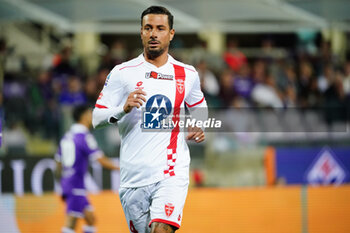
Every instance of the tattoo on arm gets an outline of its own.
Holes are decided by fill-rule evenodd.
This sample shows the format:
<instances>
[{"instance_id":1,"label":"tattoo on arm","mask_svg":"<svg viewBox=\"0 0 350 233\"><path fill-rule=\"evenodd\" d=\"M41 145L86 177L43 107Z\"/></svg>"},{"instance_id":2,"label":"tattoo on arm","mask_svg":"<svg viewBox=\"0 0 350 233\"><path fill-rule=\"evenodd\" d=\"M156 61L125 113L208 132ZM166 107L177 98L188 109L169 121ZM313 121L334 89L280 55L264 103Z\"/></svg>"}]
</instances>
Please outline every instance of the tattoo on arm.
<instances>
[{"instance_id":1,"label":"tattoo on arm","mask_svg":"<svg viewBox=\"0 0 350 233\"><path fill-rule=\"evenodd\" d=\"M167 224L161 224L163 225L163 229L168 233L173 233L174 232L171 226Z\"/></svg>"},{"instance_id":2,"label":"tattoo on arm","mask_svg":"<svg viewBox=\"0 0 350 233\"><path fill-rule=\"evenodd\" d=\"M178 230L174 227L170 225L163 223L157 222L153 222L151 228L151 233L175 233L175 231Z\"/></svg>"}]
</instances>

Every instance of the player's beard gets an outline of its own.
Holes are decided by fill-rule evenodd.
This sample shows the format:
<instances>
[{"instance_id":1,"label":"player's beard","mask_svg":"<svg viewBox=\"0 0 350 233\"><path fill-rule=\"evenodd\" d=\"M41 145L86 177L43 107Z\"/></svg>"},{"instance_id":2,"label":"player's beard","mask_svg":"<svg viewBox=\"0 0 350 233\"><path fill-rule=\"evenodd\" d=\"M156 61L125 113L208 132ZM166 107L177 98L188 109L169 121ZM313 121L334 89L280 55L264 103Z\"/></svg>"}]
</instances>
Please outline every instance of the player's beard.
<instances>
[{"instance_id":1,"label":"player's beard","mask_svg":"<svg viewBox=\"0 0 350 233\"><path fill-rule=\"evenodd\" d=\"M165 49L164 48L154 49L150 49L149 46L146 50L147 57L152 60L156 59L157 58L165 52Z\"/></svg>"},{"instance_id":2,"label":"player's beard","mask_svg":"<svg viewBox=\"0 0 350 233\"><path fill-rule=\"evenodd\" d=\"M152 49L150 44L151 40L146 47L146 54L149 59L153 60L157 58L163 54L166 50L166 47L169 45L161 46L162 44L158 41L156 42L158 42L160 46L158 48L154 48ZM157 40L153 40L151 41L155 41Z\"/></svg>"}]
</instances>

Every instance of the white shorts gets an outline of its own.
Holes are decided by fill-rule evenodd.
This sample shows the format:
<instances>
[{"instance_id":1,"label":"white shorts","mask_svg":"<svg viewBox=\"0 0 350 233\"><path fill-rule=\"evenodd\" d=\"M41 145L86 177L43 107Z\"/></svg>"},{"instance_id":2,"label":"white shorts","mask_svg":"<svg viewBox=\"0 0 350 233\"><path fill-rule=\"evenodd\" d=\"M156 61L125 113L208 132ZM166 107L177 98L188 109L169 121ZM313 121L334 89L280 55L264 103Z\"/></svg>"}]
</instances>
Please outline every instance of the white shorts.
<instances>
[{"instance_id":1,"label":"white shorts","mask_svg":"<svg viewBox=\"0 0 350 233\"><path fill-rule=\"evenodd\" d=\"M187 194L189 181L188 178L173 176L156 183L138 188L120 188L119 191L120 200L123 208L130 231L131 232L145 233L150 232L150 227L152 222L160 222L168 224L178 228L181 226L182 216L183 209Z\"/></svg>"}]
</instances>

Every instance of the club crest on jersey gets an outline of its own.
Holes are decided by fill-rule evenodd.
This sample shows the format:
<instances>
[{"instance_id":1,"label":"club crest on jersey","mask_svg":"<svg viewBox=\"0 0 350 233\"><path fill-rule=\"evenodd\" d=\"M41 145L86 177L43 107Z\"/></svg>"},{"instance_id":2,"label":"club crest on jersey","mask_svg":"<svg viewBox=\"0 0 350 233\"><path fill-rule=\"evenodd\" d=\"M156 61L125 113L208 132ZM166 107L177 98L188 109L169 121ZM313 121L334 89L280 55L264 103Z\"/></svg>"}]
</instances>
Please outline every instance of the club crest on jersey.
<instances>
[{"instance_id":1,"label":"club crest on jersey","mask_svg":"<svg viewBox=\"0 0 350 233\"><path fill-rule=\"evenodd\" d=\"M183 93L184 89L184 80L180 79L177 79L176 82L176 86L177 90L181 95Z\"/></svg>"},{"instance_id":2,"label":"club crest on jersey","mask_svg":"<svg viewBox=\"0 0 350 233\"><path fill-rule=\"evenodd\" d=\"M165 213L167 217L170 217L172 214L174 210L175 206L171 203L167 203L166 205L165 203Z\"/></svg>"},{"instance_id":3,"label":"club crest on jersey","mask_svg":"<svg viewBox=\"0 0 350 233\"><path fill-rule=\"evenodd\" d=\"M173 80L174 76L173 75L169 75L158 73L154 71L150 71L152 72L146 72L145 77L147 79L151 78L155 79L164 80Z\"/></svg>"},{"instance_id":4,"label":"club crest on jersey","mask_svg":"<svg viewBox=\"0 0 350 233\"><path fill-rule=\"evenodd\" d=\"M146 103L145 111L143 113L143 122L140 126L144 129L161 129L165 126L161 122L166 119L171 113L172 109L172 104L169 98L163 95L159 94L151 96Z\"/></svg>"}]
</instances>

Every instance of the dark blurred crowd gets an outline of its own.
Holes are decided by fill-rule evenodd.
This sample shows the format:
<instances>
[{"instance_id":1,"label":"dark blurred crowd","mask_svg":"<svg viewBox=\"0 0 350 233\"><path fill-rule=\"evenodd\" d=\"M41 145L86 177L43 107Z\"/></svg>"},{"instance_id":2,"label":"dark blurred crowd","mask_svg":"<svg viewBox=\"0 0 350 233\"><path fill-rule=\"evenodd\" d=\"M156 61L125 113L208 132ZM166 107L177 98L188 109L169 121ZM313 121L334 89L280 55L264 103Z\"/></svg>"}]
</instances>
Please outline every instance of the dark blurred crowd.
<instances>
[{"instance_id":1,"label":"dark blurred crowd","mask_svg":"<svg viewBox=\"0 0 350 233\"><path fill-rule=\"evenodd\" d=\"M259 56L248 56L239 47L238 41L232 40L228 44L225 52L215 60L219 65L213 66L207 56L208 52L204 46L200 48L204 53L191 52L203 55L191 60L187 61L195 66L201 79L202 88L210 107L230 108L259 107L284 108L325 108L330 107L341 108L348 105L350 94L350 59L338 59L331 51L330 44L325 42L320 45L316 52L311 55L305 52L289 51L282 57L275 56L273 44L268 42L262 45ZM43 137L58 141L62 133L62 120L65 109L81 103L88 103L93 106L104 84L105 79L112 68L135 55L128 51L122 43L115 43L101 56L97 70L93 74L87 73L79 58L74 55L74 48L69 46L62 48L60 52L50 59L49 65L46 69L38 70L30 70L24 61L20 62L20 72L5 71L3 89L5 126L10 129L17 127L19 123L25 127L30 134L39 134ZM176 58L181 59L175 48ZM4 55L5 48L1 49Z\"/></svg>"},{"instance_id":2,"label":"dark blurred crowd","mask_svg":"<svg viewBox=\"0 0 350 233\"><path fill-rule=\"evenodd\" d=\"M299 50L295 49L290 51L286 49L283 56L277 56L272 41L266 41L259 50L259 55L254 57L248 57L239 49L237 40L234 40L228 43L227 49L222 57L224 64L223 69L218 72L212 71L208 68L208 62L202 61L198 63L196 67L201 79L202 90L204 91L207 101L211 107L228 108L269 108L288 109L315 110L318 112L324 112L328 123L340 121L345 122L350 105L350 58L341 60L337 54L332 54L331 50L330 43L324 42L321 44L317 51L311 54L304 50Z\"/></svg>"},{"instance_id":3,"label":"dark blurred crowd","mask_svg":"<svg viewBox=\"0 0 350 233\"><path fill-rule=\"evenodd\" d=\"M319 50L317 54L313 55L305 53L295 53L289 52L284 58L279 58L269 54L268 50L274 51L271 45L262 49L261 56L253 58L247 58L243 52L241 52L237 46L237 42L230 43L223 57L226 67L216 75L208 69L206 63L202 62L197 65L197 69L202 79L202 88L208 97L211 105L225 107L261 107L284 108L292 107L299 108L322 108L328 106L340 107L345 106L350 95L350 59L343 62L338 62L331 52L329 43L325 43Z\"/></svg>"}]
</instances>

